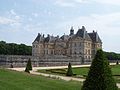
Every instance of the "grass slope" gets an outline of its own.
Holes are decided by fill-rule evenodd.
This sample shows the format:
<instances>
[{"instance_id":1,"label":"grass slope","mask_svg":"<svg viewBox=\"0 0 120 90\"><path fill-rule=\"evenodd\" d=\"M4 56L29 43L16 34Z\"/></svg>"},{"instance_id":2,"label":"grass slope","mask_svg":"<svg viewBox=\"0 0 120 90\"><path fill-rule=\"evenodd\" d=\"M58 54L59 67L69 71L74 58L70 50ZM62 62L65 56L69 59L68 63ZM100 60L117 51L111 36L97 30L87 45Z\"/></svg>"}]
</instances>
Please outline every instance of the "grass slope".
<instances>
[{"instance_id":1,"label":"grass slope","mask_svg":"<svg viewBox=\"0 0 120 90\"><path fill-rule=\"evenodd\" d=\"M0 90L80 90L81 84L80 82L75 82L73 81L69 82L61 80L57 80L48 78L47 77L32 75L26 74L28 73L20 72L13 71L2 69L0 69Z\"/></svg>"}]
</instances>

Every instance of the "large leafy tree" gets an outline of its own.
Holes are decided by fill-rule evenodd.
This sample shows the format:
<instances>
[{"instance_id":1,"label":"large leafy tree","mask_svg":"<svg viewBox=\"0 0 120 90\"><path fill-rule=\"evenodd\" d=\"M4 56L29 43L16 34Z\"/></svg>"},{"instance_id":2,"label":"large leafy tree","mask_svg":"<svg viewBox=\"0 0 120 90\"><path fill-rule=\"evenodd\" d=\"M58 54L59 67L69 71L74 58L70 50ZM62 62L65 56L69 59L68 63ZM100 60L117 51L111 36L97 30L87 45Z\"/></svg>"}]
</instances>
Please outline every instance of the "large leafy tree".
<instances>
[{"instance_id":1,"label":"large leafy tree","mask_svg":"<svg viewBox=\"0 0 120 90\"><path fill-rule=\"evenodd\" d=\"M86 79L83 84L82 89L83 90L118 90L118 89L114 80L112 76L111 70L109 66L108 60L106 59L102 50L98 50L95 56L95 57L92 62L88 75L86 78Z\"/></svg>"},{"instance_id":2,"label":"large leafy tree","mask_svg":"<svg viewBox=\"0 0 120 90\"><path fill-rule=\"evenodd\" d=\"M0 54L5 55L31 55L32 53L32 47L30 46L28 46L24 44L19 44L11 43L7 43L3 41L0 41Z\"/></svg>"}]
</instances>

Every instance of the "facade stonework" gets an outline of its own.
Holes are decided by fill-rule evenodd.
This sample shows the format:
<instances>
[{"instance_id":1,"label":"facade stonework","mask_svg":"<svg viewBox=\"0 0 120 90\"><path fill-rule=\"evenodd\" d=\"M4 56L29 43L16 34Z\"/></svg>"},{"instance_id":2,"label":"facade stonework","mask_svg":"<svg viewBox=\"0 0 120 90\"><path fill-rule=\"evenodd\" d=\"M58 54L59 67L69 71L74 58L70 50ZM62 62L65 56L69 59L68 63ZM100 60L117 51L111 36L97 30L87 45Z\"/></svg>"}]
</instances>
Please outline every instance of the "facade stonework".
<instances>
[{"instance_id":1,"label":"facade stonework","mask_svg":"<svg viewBox=\"0 0 120 90\"><path fill-rule=\"evenodd\" d=\"M83 25L81 29L79 29L75 34L74 31L73 27L71 27L70 32L70 34L68 35L64 35L60 37L58 36L53 36L47 35L49 36L45 37L44 34L43 35L38 33L38 35L32 44L32 56L36 57L45 58L51 58L55 59L60 58L58 59L69 58L76 59L76 58L80 59L81 62L87 62L91 61L94 57L95 53L96 53L97 49L101 49L102 47L102 42L97 32L93 31L92 33L87 33L87 32L84 26Z\"/></svg>"}]
</instances>

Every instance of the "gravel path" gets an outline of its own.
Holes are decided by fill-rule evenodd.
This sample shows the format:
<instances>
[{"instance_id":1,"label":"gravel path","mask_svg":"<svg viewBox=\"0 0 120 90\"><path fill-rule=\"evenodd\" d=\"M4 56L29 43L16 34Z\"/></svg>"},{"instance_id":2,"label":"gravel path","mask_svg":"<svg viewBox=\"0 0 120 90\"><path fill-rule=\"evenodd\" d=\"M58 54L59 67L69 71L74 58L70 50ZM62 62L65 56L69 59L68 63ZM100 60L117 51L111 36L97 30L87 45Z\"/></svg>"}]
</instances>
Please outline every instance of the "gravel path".
<instances>
[{"instance_id":1,"label":"gravel path","mask_svg":"<svg viewBox=\"0 0 120 90\"><path fill-rule=\"evenodd\" d=\"M49 74L42 73L31 71L30 73L32 74L45 76L48 77L60 79L68 81L72 80L79 81L83 82L84 80L85 79L81 79L70 77L62 76Z\"/></svg>"},{"instance_id":2,"label":"gravel path","mask_svg":"<svg viewBox=\"0 0 120 90\"><path fill-rule=\"evenodd\" d=\"M39 70L46 69L55 69L68 68L68 66L53 66L49 67L33 67L33 71L35 71L39 69ZM25 67L20 67L22 68L8 68L10 69L20 71L24 71L25 69ZM90 67L90 65L74 65L71 67Z\"/></svg>"}]
</instances>

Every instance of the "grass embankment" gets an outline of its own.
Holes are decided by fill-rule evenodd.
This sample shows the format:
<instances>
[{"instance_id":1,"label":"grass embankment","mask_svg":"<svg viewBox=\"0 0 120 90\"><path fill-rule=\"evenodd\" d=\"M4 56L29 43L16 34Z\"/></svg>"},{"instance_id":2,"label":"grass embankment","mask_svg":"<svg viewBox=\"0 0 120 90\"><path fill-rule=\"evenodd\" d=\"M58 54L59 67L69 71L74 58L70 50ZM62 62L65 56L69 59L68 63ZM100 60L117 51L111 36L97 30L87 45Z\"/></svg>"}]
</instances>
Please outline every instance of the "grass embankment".
<instances>
[{"instance_id":1,"label":"grass embankment","mask_svg":"<svg viewBox=\"0 0 120 90\"><path fill-rule=\"evenodd\" d=\"M61 80L52 79L47 77L40 76L27 74L28 73L14 71L2 69L0 69L0 90L80 90L81 87L81 83L80 82L70 81L69 82Z\"/></svg>"}]
</instances>

